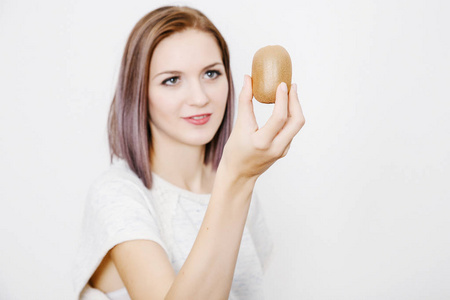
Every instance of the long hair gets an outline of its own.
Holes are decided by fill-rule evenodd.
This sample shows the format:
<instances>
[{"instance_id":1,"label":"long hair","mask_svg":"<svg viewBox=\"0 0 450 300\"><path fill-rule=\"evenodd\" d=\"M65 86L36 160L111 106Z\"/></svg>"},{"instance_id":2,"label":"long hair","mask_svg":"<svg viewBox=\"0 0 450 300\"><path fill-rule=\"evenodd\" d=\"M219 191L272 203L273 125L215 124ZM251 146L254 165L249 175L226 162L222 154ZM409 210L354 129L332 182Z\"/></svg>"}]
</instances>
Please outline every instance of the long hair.
<instances>
[{"instance_id":1,"label":"long hair","mask_svg":"<svg viewBox=\"0 0 450 300\"><path fill-rule=\"evenodd\" d=\"M234 112L234 90L231 72L228 46L220 32L204 14L197 10L189 7L165 6L152 11L139 20L133 29L127 41L121 63L118 82L113 100L110 109L108 121L108 135L111 158L117 157L125 160L131 168L142 181L147 188L151 188L152 184L150 153L152 145L152 136L149 123L149 74L151 58L157 45L165 38L175 33L190 29L195 29L209 33L214 36L221 51L223 63L228 81L228 91L227 102L224 117L213 139L206 145L204 163L207 164L211 163L214 169L218 167L223 151L224 146L231 132Z\"/></svg>"}]
</instances>

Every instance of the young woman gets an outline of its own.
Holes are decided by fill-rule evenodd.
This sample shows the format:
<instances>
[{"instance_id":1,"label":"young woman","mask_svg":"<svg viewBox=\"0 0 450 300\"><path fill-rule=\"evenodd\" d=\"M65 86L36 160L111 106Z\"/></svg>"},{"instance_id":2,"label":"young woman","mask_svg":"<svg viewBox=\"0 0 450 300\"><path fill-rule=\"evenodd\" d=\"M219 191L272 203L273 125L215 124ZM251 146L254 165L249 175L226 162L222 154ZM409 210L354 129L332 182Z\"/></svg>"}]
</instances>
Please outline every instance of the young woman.
<instances>
[{"instance_id":1,"label":"young woman","mask_svg":"<svg viewBox=\"0 0 450 300\"><path fill-rule=\"evenodd\" d=\"M74 276L77 297L87 299L262 299L262 274L272 247L253 191L256 179L278 159L286 155L291 141L305 123L294 83L289 92L285 83L279 85L272 115L263 127L258 128L253 111L251 78L246 75L239 99L237 120L231 133L234 105L233 85L227 45L218 30L200 11L186 7L163 7L150 12L137 23L128 40L123 57L117 89L111 108L109 122L109 138L113 161L112 167L91 186L86 206L81 245Z\"/></svg>"}]
</instances>

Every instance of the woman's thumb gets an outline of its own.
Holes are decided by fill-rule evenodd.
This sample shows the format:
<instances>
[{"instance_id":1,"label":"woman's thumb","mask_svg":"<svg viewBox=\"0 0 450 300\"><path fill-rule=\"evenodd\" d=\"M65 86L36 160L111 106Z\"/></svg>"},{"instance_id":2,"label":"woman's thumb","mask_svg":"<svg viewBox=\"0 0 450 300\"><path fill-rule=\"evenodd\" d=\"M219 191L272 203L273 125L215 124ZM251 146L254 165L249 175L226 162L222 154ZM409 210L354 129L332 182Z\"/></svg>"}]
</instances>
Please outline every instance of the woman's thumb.
<instances>
[{"instance_id":1,"label":"woman's thumb","mask_svg":"<svg viewBox=\"0 0 450 300\"><path fill-rule=\"evenodd\" d=\"M241 91L239 97L238 110L238 114L243 114L241 115L248 116L249 114L253 114L253 105L252 98L253 100L252 85L252 80L250 76L248 75L244 75L244 83Z\"/></svg>"}]
</instances>

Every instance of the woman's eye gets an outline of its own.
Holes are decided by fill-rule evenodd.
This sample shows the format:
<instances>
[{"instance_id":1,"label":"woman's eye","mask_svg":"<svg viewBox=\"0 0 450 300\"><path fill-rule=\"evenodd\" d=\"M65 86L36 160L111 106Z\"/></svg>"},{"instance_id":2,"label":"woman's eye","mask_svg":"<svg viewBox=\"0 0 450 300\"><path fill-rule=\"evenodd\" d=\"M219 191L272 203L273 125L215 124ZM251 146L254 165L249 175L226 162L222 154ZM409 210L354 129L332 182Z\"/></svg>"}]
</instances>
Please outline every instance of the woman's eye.
<instances>
[{"instance_id":1,"label":"woman's eye","mask_svg":"<svg viewBox=\"0 0 450 300\"><path fill-rule=\"evenodd\" d=\"M163 81L162 84L165 85L174 85L179 81L179 77L173 77L169 78Z\"/></svg>"},{"instance_id":2,"label":"woman's eye","mask_svg":"<svg viewBox=\"0 0 450 300\"><path fill-rule=\"evenodd\" d=\"M212 79L213 79L219 76L220 75L222 74L218 71L212 70L210 70L205 73L205 74L207 78Z\"/></svg>"}]
</instances>

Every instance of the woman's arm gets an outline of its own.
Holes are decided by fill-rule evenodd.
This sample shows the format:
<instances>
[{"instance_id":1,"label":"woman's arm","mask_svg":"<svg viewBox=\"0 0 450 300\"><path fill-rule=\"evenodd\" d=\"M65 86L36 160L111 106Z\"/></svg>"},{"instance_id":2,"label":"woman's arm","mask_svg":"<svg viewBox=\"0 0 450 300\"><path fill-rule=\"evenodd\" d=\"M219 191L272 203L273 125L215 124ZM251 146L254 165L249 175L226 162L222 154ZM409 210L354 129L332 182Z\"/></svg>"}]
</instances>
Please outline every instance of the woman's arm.
<instances>
[{"instance_id":1,"label":"woman's arm","mask_svg":"<svg viewBox=\"0 0 450 300\"><path fill-rule=\"evenodd\" d=\"M278 87L276 104L272 115L264 126L258 129L252 106L251 78L246 75L243 89L239 98L239 109L235 127L225 147L223 156L218 169L209 205L195 242L180 272L176 276L164 250L157 243L149 241L129 241L118 245L111 250L111 257L132 299L228 299L241 241L250 204L252 192L257 178L277 160L286 154L292 139L304 124L304 119L298 99L295 84L288 95L286 85L282 84Z\"/></svg>"}]
</instances>

